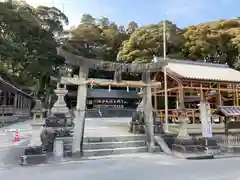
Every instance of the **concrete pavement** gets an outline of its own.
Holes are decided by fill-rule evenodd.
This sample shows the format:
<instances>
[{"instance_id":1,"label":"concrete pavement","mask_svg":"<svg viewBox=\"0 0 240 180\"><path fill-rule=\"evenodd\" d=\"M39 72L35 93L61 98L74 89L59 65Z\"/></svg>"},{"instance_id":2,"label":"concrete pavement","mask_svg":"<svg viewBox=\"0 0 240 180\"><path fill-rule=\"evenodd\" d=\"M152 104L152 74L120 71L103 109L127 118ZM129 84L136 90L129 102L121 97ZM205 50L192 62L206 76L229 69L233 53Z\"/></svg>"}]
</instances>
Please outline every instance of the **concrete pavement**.
<instances>
[{"instance_id":1,"label":"concrete pavement","mask_svg":"<svg viewBox=\"0 0 240 180\"><path fill-rule=\"evenodd\" d=\"M4 166L13 165L19 164L19 159L22 154L23 156L24 149L30 144L39 145L40 137L40 128L32 128L31 124L34 121L30 120L23 122L13 124L7 127L0 128L0 165ZM129 118L115 118L117 119L109 118L96 118L92 119L86 119L85 137L99 137L118 136L122 136L133 135L129 133L127 127L130 120ZM13 143L12 140L15 133L16 129L18 129L21 141L17 143Z\"/></svg>"},{"instance_id":2,"label":"concrete pavement","mask_svg":"<svg viewBox=\"0 0 240 180\"><path fill-rule=\"evenodd\" d=\"M18 129L19 133L20 139L25 139L31 136L32 134L32 132L31 121L24 121L26 122L21 122L14 124L13 124L9 126L0 128L0 151L3 148L5 148L14 144L12 141L13 138L15 134L16 129Z\"/></svg>"},{"instance_id":3,"label":"concrete pavement","mask_svg":"<svg viewBox=\"0 0 240 180\"><path fill-rule=\"evenodd\" d=\"M30 142L32 134L31 123L31 121L24 121L26 122L21 122L5 127L0 128L0 166L13 165L19 164L20 156L24 154L24 151ZM17 130L18 128L20 138L20 142L12 142L12 140L15 135L16 128Z\"/></svg>"},{"instance_id":4,"label":"concrete pavement","mask_svg":"<svg viewBox=\"0 0 240 180\"><path fill-rule=\"evenodd\" d=\"M128 127L131 120L131 118L86 118L85 125L85 131L84 136L87 137L104 137L123 136L131 136L134 135L128 132Z\"/></svg>"},{"instance_id":5,"label":"concrete pavement","mask_svg":"<svg viewBox=\"0 0 240 180\"><path fill-rule=\"evenodd\" d=\"M100 159L96 160L64 162L57 164L52 164L27 167L22 167L4 168L0 169L0 177L5 180L9 180L17 178L17 180L24 180L32 177L36 180L77 180L82 179L95 180L131 180L135 179L140 180L152 179L171 180L240 180L240 174L239 168L240 164L240 158L230 159L206 160L191 160L175 159L170 156L151 154L136 154L132 155L123 155L117 156L107 159Z\"/></svg>"}]
</instances>

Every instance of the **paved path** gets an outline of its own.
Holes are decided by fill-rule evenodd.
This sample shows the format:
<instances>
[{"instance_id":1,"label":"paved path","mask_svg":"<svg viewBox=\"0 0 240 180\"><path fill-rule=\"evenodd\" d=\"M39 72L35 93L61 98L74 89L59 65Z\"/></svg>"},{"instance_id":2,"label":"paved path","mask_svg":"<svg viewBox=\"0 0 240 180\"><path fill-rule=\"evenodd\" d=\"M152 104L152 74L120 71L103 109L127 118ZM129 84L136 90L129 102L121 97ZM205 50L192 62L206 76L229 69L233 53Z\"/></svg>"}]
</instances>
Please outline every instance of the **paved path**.
<instances>
[{"instance_id":1,"label":"paved path","mask_svg":"<svg viewBox=\"0 0 240 180\"><path fill-rule=\"evenodd\" d=\"M26 122L21 122L14 124L13 124L9 126L0 128L0 151L2 147L7 147L13 144L12 141L12 139L15 134L16 129L18 129L20 138L21 139L27 138L31 136L32 132L31 123L33 121L24 121Z\"/></svg>"},{"instance_id":2,"label":"paved path","mask_svg":"<svg viewBox=\"0 0 240 180\"><path fill-rule=\"evenodd\" d=\"M31 141L32 135L37 132L33 131L32 132L31 120L23 122L21 122L5 127L0 128L0 166L11 165L19 164L20 156L24 154L25 149ZM20 142L12 142L16 129L18 129L20 138Z\"/></svg>"},{"instance_id":3,"label":"paved path","mask_svg":"<svg viewBox=\"0 0 240 180\"><path fill-rule=\"evenodd\" d=\"M99 137L118 136L130 136L134 134L132 134L128 132L129 123L131 119L132 118L87 118L85 122L85 137Z\"/></svg>"},{"instance_id":4,"label":"paved path","mask_svg":"<svg viewBox=\"0 0 240 180\"><path fill-rule=\"evenodd\" d=\"M88 118L86 119L85 130L85 135L86 137L111 136L125 136L132 135L132 134L128 132L128 128L131 118ZM17 129L18 129L21 140L22 139L30 137L36 137L35 139L39 137L40 136L39 131L40 130L32 130L32 125L31 127L32 120L22 122L10 125L10 126L0 128L0 151L2 147L3 148L5 149L5 148L12 145L12 136L14 136L16 128Z\"/></svg>"},{"instance_id":5,"label":"paved path","mask_svg":"<svg viewBox=\"0 0 240 180\"><path fill-rule=\"evenodd\" d=\"M29 179L30 175L35 180L77 180L81 179L96 180L134 180L132 179L141 180L151 179L172 180L240 180L240 173L239 169L240 165L240 158L232 159L204 160L189 160L175 159L169 156L148 154L136 154L134 155L126 155L116 156L112 158L88 161L69 162L65 162L58 164L45 165L28 167L20 167L0 169L0 178L6 180L11 180L17 178L17 180L24 180Z\"/></svg>"}]
</instances>

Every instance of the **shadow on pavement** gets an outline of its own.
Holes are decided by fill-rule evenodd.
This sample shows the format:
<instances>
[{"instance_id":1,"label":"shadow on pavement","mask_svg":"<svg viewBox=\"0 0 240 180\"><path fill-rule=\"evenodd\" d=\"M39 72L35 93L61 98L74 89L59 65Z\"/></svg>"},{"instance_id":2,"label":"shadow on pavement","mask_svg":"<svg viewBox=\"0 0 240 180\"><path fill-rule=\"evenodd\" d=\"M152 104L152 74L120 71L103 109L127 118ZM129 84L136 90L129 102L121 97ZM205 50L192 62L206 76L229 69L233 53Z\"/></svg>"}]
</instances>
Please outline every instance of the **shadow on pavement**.
<instances>
[{"instance_id":1,"label":"shadow on pavement","mask_svg":"<svg viewBox=\"0 0 240 180\"><path fill-rule=\"evenodd\" d=\"M20 159L24 154L25 149L28 145L30 142L31 137L27 137L29 138L23 139L21 141L14 144L5 148L5 149L0 150L0 165L6 166L7 165L19 165L20 163Z\"/></svg>"}]
</instances>

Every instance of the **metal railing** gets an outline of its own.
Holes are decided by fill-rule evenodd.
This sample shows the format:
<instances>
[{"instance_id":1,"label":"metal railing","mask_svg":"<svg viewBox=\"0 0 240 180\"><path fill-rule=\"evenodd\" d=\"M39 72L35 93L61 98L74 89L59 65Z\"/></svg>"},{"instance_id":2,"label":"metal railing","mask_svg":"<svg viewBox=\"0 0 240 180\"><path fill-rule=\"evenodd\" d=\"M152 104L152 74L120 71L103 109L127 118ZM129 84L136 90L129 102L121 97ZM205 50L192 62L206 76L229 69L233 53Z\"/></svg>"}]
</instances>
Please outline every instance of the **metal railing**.
<instances>
[{"instance_id":1,"label":"metal railing","mask_svg":"<svg viewBox=\"0 0 240 180\"><path fill-rule=\"evenodd\" d=\"M236 134L234 135L224 136L217 141L220 147L221 152L226 153L239 153L240 155L240 134Z\"/></svg>"},{"instance_id":2,"label":"metal railing","mask_svg":"<svg viewBox=\"0 0 240 180\"><path fill-rule=\"evenodd\" d=\"M0 105L0 116L10 116L14 115L25 116L29 116L30 114L30 109L28 108L15 108L11 105Z\"/></svg>"},{"instance_id":3,"label":"metal railing","mask_svg":"<svg viewBox=\"0 0 240 180\"><path fill-rule=\"evenodd\" d=\"M14 113L14 109L12 105L0 105L0 116L11 115L15 114Z\"/></svg>"}]
</instances>

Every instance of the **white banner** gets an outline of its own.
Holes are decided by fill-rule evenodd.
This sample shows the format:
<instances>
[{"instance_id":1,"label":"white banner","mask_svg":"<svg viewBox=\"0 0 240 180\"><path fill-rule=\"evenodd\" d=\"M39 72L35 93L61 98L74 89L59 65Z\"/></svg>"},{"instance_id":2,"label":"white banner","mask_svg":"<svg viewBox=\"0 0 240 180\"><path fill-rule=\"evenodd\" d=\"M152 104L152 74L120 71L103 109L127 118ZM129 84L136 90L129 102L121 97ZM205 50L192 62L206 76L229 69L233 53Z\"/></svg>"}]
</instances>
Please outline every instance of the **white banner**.
<instances>
[{"instance_id":1,"label":"white banner","mask_svg":"<svg viewBox=\"0 0 240 180\"><path fill-rule=\"evenodd\" d=\"M200 115L202 127L202 136L205 137L212 137L212 131L211 114L211 110L210 105L209 103L201 102L200 103Z\"/></svg>"}]
</instances>

